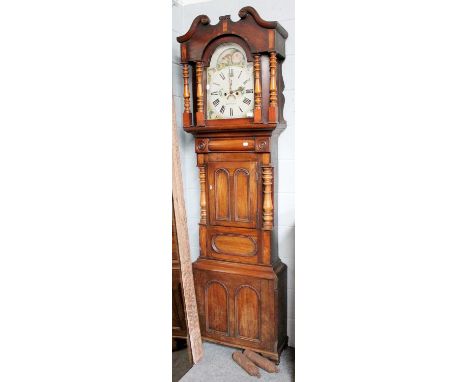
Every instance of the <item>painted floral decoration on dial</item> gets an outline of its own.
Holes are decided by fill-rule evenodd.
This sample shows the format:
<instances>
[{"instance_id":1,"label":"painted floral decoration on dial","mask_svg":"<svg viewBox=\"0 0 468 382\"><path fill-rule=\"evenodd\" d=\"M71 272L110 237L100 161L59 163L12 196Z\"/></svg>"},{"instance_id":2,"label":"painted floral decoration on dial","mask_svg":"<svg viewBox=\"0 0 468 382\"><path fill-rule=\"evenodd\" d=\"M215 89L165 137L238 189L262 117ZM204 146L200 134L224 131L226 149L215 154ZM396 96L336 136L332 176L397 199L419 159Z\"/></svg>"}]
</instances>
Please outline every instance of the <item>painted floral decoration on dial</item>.
<instances>
[{"instance_id":1,"label":"painted floral decoration on dial","mask_svg":"<svg viewBox=\"0 0 468 382\"><path fill-rule=\"evenodd\" d=\"M232 43L227 43L219 45L212 56L209 67L207 70L207 113L208 119L217 119L250 118L253 116L254 99L253 82L253 65L247 61L246 56L243 50L238 44Z\"/></svg>"}]
</instances>

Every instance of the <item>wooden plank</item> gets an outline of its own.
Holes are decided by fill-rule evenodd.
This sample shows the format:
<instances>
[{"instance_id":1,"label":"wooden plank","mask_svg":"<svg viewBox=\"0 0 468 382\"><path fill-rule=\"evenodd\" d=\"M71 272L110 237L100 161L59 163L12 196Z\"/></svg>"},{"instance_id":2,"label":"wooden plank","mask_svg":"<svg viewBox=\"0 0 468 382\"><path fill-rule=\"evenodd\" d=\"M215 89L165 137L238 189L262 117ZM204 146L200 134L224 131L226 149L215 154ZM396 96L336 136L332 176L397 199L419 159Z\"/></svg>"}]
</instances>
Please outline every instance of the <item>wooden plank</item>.
<instances>
[{"instance_id":1,"label":"wooden plank","mask_svg":"<svg viewBox=\"0 0 468 382\"><path fill-rule=\"evenodd\" d=\"M172 189L177 236L179 251L181 274L187 321L188 333L193 362L197 363L203 358L203 349L196 301L191 259L184 197L179 148L174 101L173 97L172 108L172 114L173 118L172 127Z\"/></svg>"}]
</instances>

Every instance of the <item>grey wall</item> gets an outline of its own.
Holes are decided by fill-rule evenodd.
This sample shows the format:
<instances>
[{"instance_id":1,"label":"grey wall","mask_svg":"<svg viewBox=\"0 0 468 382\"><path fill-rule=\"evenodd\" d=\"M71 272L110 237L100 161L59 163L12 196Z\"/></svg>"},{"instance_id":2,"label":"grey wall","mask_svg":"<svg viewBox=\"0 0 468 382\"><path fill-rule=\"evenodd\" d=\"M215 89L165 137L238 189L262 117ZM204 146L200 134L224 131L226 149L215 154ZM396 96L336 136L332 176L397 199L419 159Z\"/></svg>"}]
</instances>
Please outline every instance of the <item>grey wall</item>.
<instances>
[{"instance_id":1,"label":"grey wall","mask_svg":"<svg viewBox=\"0 0 468 382\"><path fill-rule=\"evenodd\" d=\"M243 7L249 5L254 7L263 19L270 21L279 21L289 34L286 44L286 59L283 65L283 73L285 85L284 95L286 100L284 112L284 116L287 122L287 129L280 135L279 143L278 223L279 237L279 253L282 260L288 267L288 335L290 339L290 346L294 346L295 341L294 334L294 298L294 277L295 273L294 256L294 233L295 227L294 206L294 159L294 132L295 128L294 117L294 66L295 60L294 31L294 1L286 0L275 1L261 0L246 1L242 0L218 0L183 6L173 5L172 35L173 85L180 145L186 207L192 259L195 260L199 254L198 232L199 212L199 183L193 137L183 131L181 122L183 106L182 89L182 70L179 64L180 52L176 37L185 33L189 28L194 18L200 14L205 14L209 16L212 24L216 24L220 16L230 14L233 21L238 21L238 11Z\"/></svg>"}]
</instances>

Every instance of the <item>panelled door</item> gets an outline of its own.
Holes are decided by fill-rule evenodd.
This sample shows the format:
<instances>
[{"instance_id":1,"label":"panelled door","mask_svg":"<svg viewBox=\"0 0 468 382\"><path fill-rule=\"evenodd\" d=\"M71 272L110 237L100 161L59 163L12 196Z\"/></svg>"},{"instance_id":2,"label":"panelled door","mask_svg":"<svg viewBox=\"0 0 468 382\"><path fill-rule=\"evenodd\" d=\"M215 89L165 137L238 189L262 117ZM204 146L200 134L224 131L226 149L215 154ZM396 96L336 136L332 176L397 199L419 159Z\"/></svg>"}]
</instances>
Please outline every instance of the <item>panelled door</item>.
<instances>
[{"instance_id":1,"label":"panelled door","mask_svg":"<svg viewBox=\"0 0 468 382\"><path fill-rule=\"evenodd\" d=\"M255 228L257 220L257 186L258 178L256 161L221 161L208 163L209 216L211 225L216 225L236 227Z\"/></svg>"},{"instance_id":2,"label":"panelled door","mask_svg":"<svg viewBox=\"0 0 468 382\"><path fill-rule=\"evenodd\" d=\"M273 325L268 324L275 318L274 304L269 302L273 298L274 290L269 285L270 280L225 273L205 271L206 272L194 271L197 288L197 300L200 317L200 323L202 335L218 340L226 341L237 345L258 348L266 348L270 351L274 351L274 336Z\"/></svg>"}]
</instances>

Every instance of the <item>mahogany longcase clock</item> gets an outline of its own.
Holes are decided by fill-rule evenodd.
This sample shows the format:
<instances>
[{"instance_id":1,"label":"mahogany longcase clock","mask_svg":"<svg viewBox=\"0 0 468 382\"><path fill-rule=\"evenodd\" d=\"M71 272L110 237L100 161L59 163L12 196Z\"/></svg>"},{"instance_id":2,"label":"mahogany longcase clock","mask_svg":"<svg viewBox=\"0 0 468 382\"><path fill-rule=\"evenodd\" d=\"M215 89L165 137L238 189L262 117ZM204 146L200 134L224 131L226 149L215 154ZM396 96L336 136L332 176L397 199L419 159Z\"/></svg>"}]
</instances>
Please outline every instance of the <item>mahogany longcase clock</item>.
<instances>
[{"instance_id":1,"label":"mahogany longcase clock","mask_svg":"<svg viewBox=\"0 0 468 382\"><path fill-rule=\"evenodd\" d=\"M280 24L263 20L252 7L244 7L239 12L240 21L232 22L229 16L221 16L217 25L211 25L206 14L196 17L187 33L177 38L180 45L184 84L183 126L185 131L194 135L200 182L200 256L193 265L196 293L202 336L205 340L260 352L278 362L281 352L287 345L287 269L278 256L277 229L277 206L276 179L278 135L286 126L282 113L284 103L281 65L285 58L285 41L288 35Z\"/></svg>"}]
</instances>

